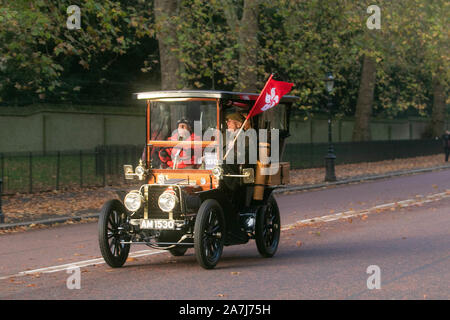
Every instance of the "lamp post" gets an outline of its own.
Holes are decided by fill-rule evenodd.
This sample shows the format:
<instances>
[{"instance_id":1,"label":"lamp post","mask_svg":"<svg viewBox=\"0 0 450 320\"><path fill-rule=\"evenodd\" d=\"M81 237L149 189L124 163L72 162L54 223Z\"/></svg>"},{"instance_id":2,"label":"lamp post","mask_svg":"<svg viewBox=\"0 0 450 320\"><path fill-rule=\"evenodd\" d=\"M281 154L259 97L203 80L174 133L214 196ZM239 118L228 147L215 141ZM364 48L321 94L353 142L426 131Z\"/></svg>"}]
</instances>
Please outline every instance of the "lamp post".
<instances>
[{"instance_id":1,"label":"lamp post","mask_svg":"<svg viewBox=\"0 0 450 320\"><path fill-rule=\"evenodd\" d=\"M334 78L331 72L328 72L324 80L325 82L327 93L328 93L327 98L328 120L328 151L325 157L325 164L326 170L325 181L331 182L336 181L335 170L335 161L336 157L333 144L332 143L332 127L331 123L332 119L332 109L333 105L331 95L334 85Z\"/></svg>"}]
</instances>

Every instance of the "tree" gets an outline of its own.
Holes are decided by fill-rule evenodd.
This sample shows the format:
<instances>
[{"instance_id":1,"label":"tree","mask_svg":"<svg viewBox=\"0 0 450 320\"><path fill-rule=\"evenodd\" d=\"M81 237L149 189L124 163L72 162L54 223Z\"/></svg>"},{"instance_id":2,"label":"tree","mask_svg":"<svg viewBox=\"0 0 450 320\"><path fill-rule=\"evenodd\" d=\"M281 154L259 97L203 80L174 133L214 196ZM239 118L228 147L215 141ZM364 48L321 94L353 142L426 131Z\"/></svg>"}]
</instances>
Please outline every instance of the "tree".
<instances>
[{"instance_id":1,"label":"tree","mask_svg":"<svg viewBox=\"0 0 450 320\"><path fill-rule=\"evenodd\" d=\"M157 36L159 47L159 57L161 72L161 90L178 89L182 88L184 84L180 81L181 69L180 61L175 51L178 44L177 39L177 32L176 25L179 20L178 15L179 10L178 5L178 0L154 0L154 10L157 32Z\"/></svg>"},{"instance_id":2,"label":"tree","mask_svg":"<svg viewBox=\"0 0 450 320\"><path fill-rule=\"evenodd\" d=\"M352 138L353 141L365 141L370 140L371 136L370 131L370 120L372 113L377 72L377 58L383 54L379 52L382 47L380 44L381 36L381 29L378 29L379 25L375 28L368 28L371 23L376 25L380 24L379 17L379 6L375 6L372 12L374 16L368 18L375 20L365 23L361 23L360 27L362 30L354 40L361 43L359 47L359 54L362 60L362 67L357 101L355 111L355 121ZM356 4L354 10L361 12L365 8L365 1L361 8L360 3ZM383 2L382 10L387 10Z\"/></svg>"},{"instance_id":3,"label":"tree","mask_svg":"<svg viewBox=\"0 0 450 320\"><path fill-rule=\"evenodd\" d=\"M238 56L236 50L236 39L226 23L224 16L223 8L218 0L185 0L180 3L180 10L177 25L177 47L175 51L182 66L181 75L186 87L196 88L232 90L237 80L237 72Z\"/></svg>"},{"instance_id":4,"label":"tree","mask_svg":"<svg viewBox=\"0 0 450 320\"><path fill-rule=\"evenodd\" d=\"M354 124L352 140L355 141L365 141L370 140L370 128L369 128L372 111L372 107L374 100L374 95L376 80L376 63L373 57L364 54L363 61L360 82L355 114L355 124Z\"/></svg>"},{"instance_id":5,"label":"tree","mask_svg":"<svg viewBox=\"0 0 450 320\"><path fill-rule=\"evenodd\" d=\"M369 138L368 117L372 111L368 106L378 104L378 108L393 115L412 109L416 110L420 114L425 115L426 104L432 104L432 115L431 128L432 136L438 136L442 134L445 115L445 93L449 84L448 32L446 31L450 7L447 1L435 1L431 2L402 0L393 2L381 0L377 2L382 11L382 22L380 30L366 30L357 41L361 41L360 52L364 53L363 68L360 85L361 90L358 99L355 116L354 140L365 140ZM370 103L372 90L369 85L375 78L376 73L377 84L373 103ZM373 59L366 59L367 51ZM369 5L363 1L362 5Z\"/></svg>"},{"instance_id":6,"label":"tree","mask_svg":"<svg viewBox=\"0 0 450 320\"><path fill-rule=\"evenodd\" d=\"M450 2L441 0L425 3L415 0L410 14L414 14L416 21L421 21L415 23L417 38L419 41L419 47L423 50L424 64L432 80L432 94L433 98L432 117L430 125L431 133L432 137L439 137L443 134L446 112L446 97L448 94L448 87L450 83L450 69L448 27L448 18L450 15Z\"/></svg>"},{"instance_id":7,"label":"tree","mask_svg":"<svg viewBox=\"0 0 450 320\"><path fill-rule=\"evenodd\" d=\"M222 0L221 2L223 6L227 22L231 31L237 35L237 42L239 59L237 67L238 69L238 80L234 90L250 92L257 92L259 88L257 88L257 64L258 60L257 55L259 46L258 41L258 33L259 29L258 22L260 0L244 0L242 8L242 17L238 18L238 12L239 6L232 0Z\"/></svg>"},{"instance_id":8,"label":"tree","mask_svg":"<svg viewBox=\"0 0 450 320\"><path fill-rule=\"evenodd\" d=\"M0 99L10 102L19 99L44 101L53 98L83 102L94 97L112 103L117 95L156 88L168 89L197 88L248 91L258 92L271 72L276 74L276 79L295 82L292 93L300 97L298 107L310 114L325 111L324 74L331 70L336 78L333 96L337 115L356 115L354 140L370 140L369 120L372 116L393 117L409 115L433 115L434 136L442 131L448 92L449 72L447 20L449 15L449 4L445 1L400 0L396 1L376 0L381 10L381 29L369 30L367 25L369 1L293 0L177 0L131 1L95 0L71 1L22 0L12 1L0 0ZM77 2L81 9L81 30L67 30L66 23L68 6Z\"/></svg>"},{"instance_id":9,"label":"tree","mask_svg":"<svg viewBox=\"0 0 450 320\"><path fill-rule=\"evenodd\" d=\"M24 0L10 1L0 0L0 76L2 80L0 86L0 99L7 100L28 98L29 102L38 99L42 100L52 96L59 99L70 99L84 91L89 95L100 90L110 77L111 67L121 58L153 36L151 11L146 3L137 0L131 1L104 1L86 0L79 4L81 11L81 30L69 30L66 25L68 7L73 4L73 1L63 0L57 2L41 0L29 1ZM125 75L120 75L118 79L126 79Z\"/></svg>"},{"instance_id":10,"label":"tree","mask_svg":"<svg viewBox=\"0 0 450 320\"><path fill-rule=\"evenodd\" d=\"M332 71L336 79L336 88L334 97L337 101L336 106L340 106L342 111L349 106L351 97L355 95L354 80L356 54L351 42L355 32L351 22L346 18L348 7L345 2L312 0L308 1L298 0L284 1L264 1L261 25L261 56L267 72L276 72L279 78L291 81L295 83L292 93L300 97L299 107L308 113L321 112L325 111L326 103L324 85L325 72Z\"/></svg>"}]
</instances>

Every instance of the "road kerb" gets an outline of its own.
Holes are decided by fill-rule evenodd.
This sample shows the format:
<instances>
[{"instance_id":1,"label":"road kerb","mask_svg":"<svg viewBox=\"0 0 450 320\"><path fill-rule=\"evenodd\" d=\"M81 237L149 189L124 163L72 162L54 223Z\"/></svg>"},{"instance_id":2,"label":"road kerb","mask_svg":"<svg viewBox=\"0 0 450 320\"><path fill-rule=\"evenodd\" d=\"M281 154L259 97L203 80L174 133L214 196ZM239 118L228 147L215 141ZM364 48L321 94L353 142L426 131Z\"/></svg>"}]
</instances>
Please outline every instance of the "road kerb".
<instances>
[{"instance_id":1,"label":"road kerb","mask_svg":"<svg viewBox=\"0 0 450 320\"><path fill-rule=\"evenodd\" d=\"M446 169L450 169L450 165L443 165L445 166L440 166L428 168L416 169L410 170L396 171L384 174L378 175L373 175L354 177L333 182L326 182L308 185L288 186L275 190L274 193L282 194L285 193L289 193L297 191L305 191L344 184L356 183L361 182L381 179L420 173L424 173L442 170Z\"/></svg>"}]
</instances>

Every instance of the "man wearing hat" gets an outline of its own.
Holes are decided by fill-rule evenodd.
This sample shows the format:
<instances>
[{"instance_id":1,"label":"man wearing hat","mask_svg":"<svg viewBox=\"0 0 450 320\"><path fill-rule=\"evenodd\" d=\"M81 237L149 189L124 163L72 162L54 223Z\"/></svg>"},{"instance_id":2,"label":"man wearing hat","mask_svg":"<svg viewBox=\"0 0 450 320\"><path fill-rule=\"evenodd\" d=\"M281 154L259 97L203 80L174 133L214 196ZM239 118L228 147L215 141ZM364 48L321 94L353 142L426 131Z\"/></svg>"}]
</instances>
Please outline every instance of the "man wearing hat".
<instances>
[{"instance_id":1,"label":"man wearing hat","mask_svg":"<svg viewBox=\"0 0 450 320\"><path fill-rule=\"evenodd\" d=\"M242 114L236 112L229 115L226 118L227 129L234 132L240 129L245 120L245 119Z\"/></svg>"},{"instance_id":2,"label":"man wearing hat","mask_svg":"<svg viewBox=\"0 0 450 320\"><path fill-rule=\"evenodd\" d=\"M233 113L226 116L227 132L226 136L225 137L226 144L225 153L226 153L228 149L234 148L236 151L236 143L237 142L233 143L234 139L242 125L245 120L245 119L241 114L236 112L237 113Z\"/></svg>"},{"instance_id":3,"label":"man wearing hat","mask_svg":"<svg viewBox=\"0 0 450 320\"><path fill-rule=\"evenodd\" d=\"M168 167L173 168L175 158L178 158L177 162L176 169L190 168L194 168L195 164L196 164L193 150L191 150L189 157L189 148L176 148L164 148L159 151L159 157L162 163L163 167ZM177 123L177 128L172 136L167 139L173 141L191 141L198 140L192 131L190 121L185 118L181 118Z\"/></svg>"}]
</instances>

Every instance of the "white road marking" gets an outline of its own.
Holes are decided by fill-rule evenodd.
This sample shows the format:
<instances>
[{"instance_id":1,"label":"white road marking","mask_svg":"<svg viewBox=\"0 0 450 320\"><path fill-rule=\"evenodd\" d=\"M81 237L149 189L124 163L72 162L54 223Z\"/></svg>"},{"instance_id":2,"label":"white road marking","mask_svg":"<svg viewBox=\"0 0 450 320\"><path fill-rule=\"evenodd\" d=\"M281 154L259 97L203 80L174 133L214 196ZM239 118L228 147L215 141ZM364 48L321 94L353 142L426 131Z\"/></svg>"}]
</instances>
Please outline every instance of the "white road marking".
<instances>
[{"instance_id":1,"label":"white road marking","mask_svg":"<svg viewBox=\"0 0 450 320\"><path fill-rule=\"evenodd\" d=\"M393 208L402 207L402 208L441 200L450 197L450 190L445 191L447 192L434 194L425 197L423 196L416 196L416 198L374 206L374 207L357 211L352 210L324 216L300 220L282 227L281 231L289 230L294 228L322 222L327 222L361 216L386 210ZM83 267L105 263L104 258L98 258L96 259L86 260L77 262L25 271L12 275L0 277L0 280L28 275L43 273L51 273L64 271L72 267ZM129 257L134 258L159 254L167 252L166 250L143 250L130 253Z\"/></svg>"},{"instance_id":2,"label":"white road marking","mask_svg":"<svg viewBox=\"0 0 450 320\"><path fill-rule=\"evenodd\" d=\"M21 276L37 274L42 273L51 273L63 271L67 270L69 268L75 267L79 267L79 268L93 265L104 264L105 262L103 258L99 258L95 259L87 260L60 265L30 270L23 271L13 275L6 276L0 277L0 280L6 279L14 277L21 277ZM143 251L138 251L130 253L128 257L134 258L159 254L163 253L168 251L156 250L141 250Z\"/></svg>"},{"instance_id":3,"label":"white road marking","mask_svg":"<svg viewBox=\"0 0 450 320\"><path fill-rule=\"evenodd\" d=\"M401 208L428 203L441 200L450 197L450 190L445 191L447 192L433 194L426 196L422 196L420 195L413 199L408 199L406 200L378 205L371 208L358 211L353 210L320 217L311 218L302 220L286 225L281 228L281 231L289 230L297 227L309 225L322 222L329 222L341 219L345 219L349 218L362 216L387 210L400 207Z\"/></svg>"}]
</instances>

